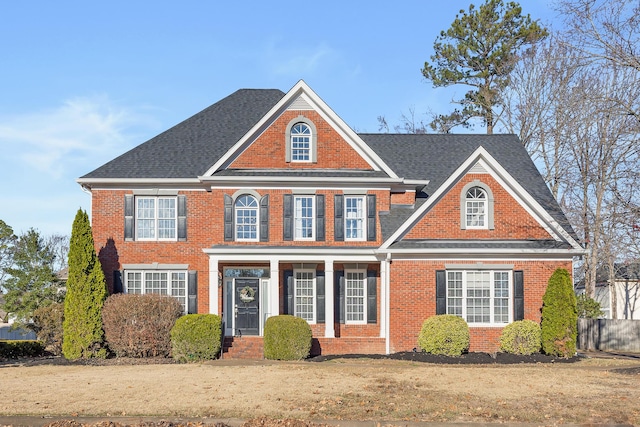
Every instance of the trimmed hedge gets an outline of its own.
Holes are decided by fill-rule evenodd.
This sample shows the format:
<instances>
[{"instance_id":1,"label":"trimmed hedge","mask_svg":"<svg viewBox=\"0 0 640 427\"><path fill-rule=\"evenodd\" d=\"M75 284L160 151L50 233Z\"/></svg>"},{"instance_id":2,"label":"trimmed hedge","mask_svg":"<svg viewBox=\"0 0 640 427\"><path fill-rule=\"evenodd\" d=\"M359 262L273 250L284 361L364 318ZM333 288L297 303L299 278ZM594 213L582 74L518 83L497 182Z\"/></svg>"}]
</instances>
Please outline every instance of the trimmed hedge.
<instances>
[{"instance_id":1,"label":"trimmed hedge","mask_svg":"<svg viewBox=\"0 0 640 427\"><path fill-rule=\"evenodd\" d=\"M39 308L34 311L33 317L34 329L38 339L45 347L49 351L55 355L62 355L63 329L64 303L53 303Z\"/></svg>"},{"instance_id":2,"label":"trimmed hedge","mask_svg":"<svg viewBox=\"0 0 640 427\"><path fill-rule=\"evenodd\" d=\"M424 321L418 338L418 345L425 352L433 354L452 356L460 356L469 349L470 341L470 337L469 328L465 320L459 316L446 314L433 316Z\"/></svg>"},{"instance_id":3,"label":"trimmed hedge","mask_svg":"<svg viewBox=\"0 0 640 427\"><path fill-rule=\"evenodd\" d=\"M171 331L172 357L179 361L189 362L202 360L215 359L218 355L221 349L222 327L221 319L218 315L210 314L188 314L177 319Z\"/></svg>"},{"instance_id":4,"label":"trimmed hedge","mask_svg":"<svg viewBox=\"0 0 640 427\"><path fill-rule=\"evenodd\" d=\"M507 353L522 355L529 355L540 352L541 346L541 329L538 323L531 320L516 321L506 326L501 333L500 342L500 350Z\"/></svg>"},{"instance_id":5,"label":"trimmed hedge","mask_svg":"<svg viewBox=\"0 0 640 427\"><path fill-rule=\"evenodd\" d=\"M45 351L44 345L38 341L27 340L23 341L17 340L15 341L0 341L0 358L6 358L11 359L29 357L38 357L43 355Z\"/></svg>"},{"instance_id":6,"label":"trimmed hedge","mask_svg":"<svg viewBox=\"0 0 640 427\"><path fill-rule=\"evenodd\" d=\"M290 315L280 315L269 317L266 322L264 329L264 356L266 359L285 360L301 360L307 358L310 352L312 343L312 334L311 327L304 319Z\"/></svg>"},{"instance_id":7,"label":"trimmed hedge","mask_svg":"<svg viewBox=\"0 0 640 427\"><path fill-rule=\"evenodd\" d=\"M182 314L182 306L176 298L154 294L114 294L106 299L102 312L103 324L107 346L119 357L169 357L171 352L171 339L170 332L176 321Z\"/></svg>"}]
</instances>

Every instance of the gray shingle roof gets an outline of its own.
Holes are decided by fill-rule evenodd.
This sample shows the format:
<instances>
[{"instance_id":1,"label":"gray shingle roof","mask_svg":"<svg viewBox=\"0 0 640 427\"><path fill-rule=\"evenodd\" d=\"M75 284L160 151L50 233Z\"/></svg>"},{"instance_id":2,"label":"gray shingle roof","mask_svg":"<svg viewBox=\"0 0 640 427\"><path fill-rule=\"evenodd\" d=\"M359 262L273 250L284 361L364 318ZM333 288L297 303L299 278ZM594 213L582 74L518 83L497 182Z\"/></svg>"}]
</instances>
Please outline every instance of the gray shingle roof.
<instances>
[{"instance_id":1,"label":"gray shingle roof","mask_svg":"<svg viewBox=\"0 0 640 427\"><path fill-rule=\"evenodd\" d=\"M448 177L480 146L489 152L548 213L577 240L577 236L565 216L521 142L515 135L440 134L360 134L359 136L401 177L412 179L429 179L429 184L422 190L430 195L445 182Z\"/></svg>"},{"instance_id":2,"label":"gray shingle roof","mask_svg":"<svg viewBox=\"0 0 640 427\"><path fill-rule=\"evenodd\" d=\"M81 178L194 178L202 175L221 157L282 98L285 94L279 90L241 89L191 117L84 176Z\"/></svg>"},{"instance_id":3,"label":"gray shingle roof","mask_svg":"<svg viewBox=\"0 0 640 427\"><path fill-rule=\"evenodd\" d=\"M286 95L282 91L274 89L241 89L148 141L138 146L82 177L86 179L115 178L195 178L202 175L218 160L279 101ZM446 135L424 134L360 134L361 138L401 177L429 181L423 192L430 196L479 146L484 147L552 216L567 231L577 238L571 227L521 143L515 135L474 135L470 134ZM392 207L388 215L380 215L383 237L388 237L413 213L415 208ZM229 170L216 173L221 176L239 176L254 175L269 176L272 172ZM293 175L275 171L278 176L331 176L331 171L297 172ZM341 176L360 177L385 177L383 172L351 171ZM424 201L419 199L416 207Z\"/></svg>"}]
</instances>

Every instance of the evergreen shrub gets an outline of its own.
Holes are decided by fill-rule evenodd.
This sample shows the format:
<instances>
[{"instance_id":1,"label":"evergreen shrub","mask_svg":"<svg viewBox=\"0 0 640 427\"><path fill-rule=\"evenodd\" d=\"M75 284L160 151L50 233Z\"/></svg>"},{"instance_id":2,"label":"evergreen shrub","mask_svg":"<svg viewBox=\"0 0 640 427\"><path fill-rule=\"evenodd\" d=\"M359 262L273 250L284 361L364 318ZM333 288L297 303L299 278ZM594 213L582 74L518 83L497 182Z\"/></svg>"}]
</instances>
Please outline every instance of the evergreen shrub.
<instances>
[{"instance_id":1,"label":"evergreen shrub","mask_svg":"<svg viewBox=\"0 0 640 427\"><path fill-rule=\"evenodd\" d=\"M585 294L581 294L576 297L578 318L596 319L603 315L604 313L601 308L601 304L594 299L589 297Z\"/></svg>"},{"instance_id":2,"label":"evergreen shrub","mask_svg":"<svg viewBox=\"0 0 640 427\"><path fill-rule=\"evenodd\" d=\"M301 360L308 357L311 349L312 341L312 332L310 326L304 319L290 315L280 315L269 317L266 322L264 329L264 356L266 359L285 360Z\"/></svg>"},{"instance_id":3,"label":"evergreen shrub","mask_svg":"<svg viewBox=\"0 0 640 427\"><path fill-rule=\"evenodd\" d=\"M23 341L19 340L13 341L0 341L0 358L11 359L31 357L38 357L44 355L45 347L40 341L26 340Z\"/></svg>"},{"instance_id":4,"label":"evergreen shrub","mask_svg":"<svg viewBox=\"0 0 640 427\"><path fill-rule=\"evenodd\" d=\"M102 317L106 342L110 350L118 357L169 357L171 352L171 339L170 332L176 321L182 315L182 306L176 298L154 294L114 294L107 298L102 309Z\"/></svg>"},{"instance_id":5,"label":"evergreen shrub","mask_svg":"<svg viewBox=\"0 0 640 427\"><path fill-rule=\"evenodd\" d=\"M470 341L469 327L464 319L458 316L448 314L432 316L424 321L418 339L418 344L421 349L427 353L451 356L460 356L469 349Z\"/></svg>"},{"instance_id":6,"label":"evergreen shrub","mask_svg":"<svg viewBox=\"0 0 640 427\"><path fill-rule=\"evenodd\" d=\"M171 354L173 358L179 361L188 362L212 359L216 358L221 350L222 328L221 318L217 315L211 314L188 314L177 319L170 333L172 349Z\"/></svg>"},{"instance_id":7,"label":"evergreen shrub","mask_svg":"<svg viewBox=\"0 0 640 427\"><path fill-rule=\"evenodd\" d=\"M576 299L570 275L567 270L558 268L550 278L543 299L541 328L542 346L543 352L549 355L564 357L571 357L575 355L577 334L577 308Z\"/></svg>"},{"instance_id":8,"label":"evergreen shrub","mask_svg":"<svg viewBox=\"0 0 640 427\"><path fill-rule=\"evenodd\" d=\"M539 352L541 347L541 330L539 324L531 320L520 320L507 325L503 330L500 337L500 349L502 352L521 355L530 355Z\"/></svg>"},{"instance_id":9,"label":"evergreen shrub","mask_svg":"<svg viewBox=\"0 0 640 427\"><path fill-rule=\"evenodd\" d=\"M33 316L33 328L36 333L38 339L50 353L60 356L62 353L64 303L52 303L52 304L36 309Z\"/></svg>"}]
</instances>

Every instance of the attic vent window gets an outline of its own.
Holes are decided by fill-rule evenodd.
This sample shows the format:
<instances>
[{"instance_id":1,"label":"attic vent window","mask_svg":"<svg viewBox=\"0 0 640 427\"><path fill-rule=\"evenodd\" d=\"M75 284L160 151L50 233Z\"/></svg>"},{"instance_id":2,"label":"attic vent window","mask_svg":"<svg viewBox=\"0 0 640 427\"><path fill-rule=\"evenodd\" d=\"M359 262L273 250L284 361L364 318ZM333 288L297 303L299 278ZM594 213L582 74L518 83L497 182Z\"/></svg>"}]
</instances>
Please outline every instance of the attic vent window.
<instances>
[{"instance_id":1,"label":"attic vent window","mask_svg":"<svg viewBox=\"0 0 640 427\"><path fill-rule=\"evenodd\" d=\"M291 160L295 162L307 162L311 161L311 149L312 133L311 128L304 123L296 123L291 129Z\"/></svg>"}]
</instances>

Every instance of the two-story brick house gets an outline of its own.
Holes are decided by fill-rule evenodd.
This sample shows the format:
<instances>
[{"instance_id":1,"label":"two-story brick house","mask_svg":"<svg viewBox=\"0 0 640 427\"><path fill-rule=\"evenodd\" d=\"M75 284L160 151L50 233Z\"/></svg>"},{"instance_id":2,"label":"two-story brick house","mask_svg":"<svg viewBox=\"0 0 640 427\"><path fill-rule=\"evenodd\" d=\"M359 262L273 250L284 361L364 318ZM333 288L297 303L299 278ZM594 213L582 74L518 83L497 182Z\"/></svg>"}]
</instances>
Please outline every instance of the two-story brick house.
<instances>
[{"instance_id":1,"label":"two-story brick house","mask_svg":"<svg viewBox=\"0 0 640 427\"><path fill-rule=\"evenodd\" d=\"M95 242L111 292L162 293L178 298L188 312L220 314L237 357L245 344L260 342L266 318L279 314L292 314L308 320L315 338L314 353L387 353L414 349L423 319L436 314L451 313L464 317L471 327L471 351L494 351L503 325L522 318L539 321L543 295L549 277L558 266L572 271L572 258L584 252L576 236L521 143L514 135L449 135L357 134L316 94L301 80L287 94L277 90L240 90L77 180L92 196L92 223Z\"/></svg>"}]
</instances>

